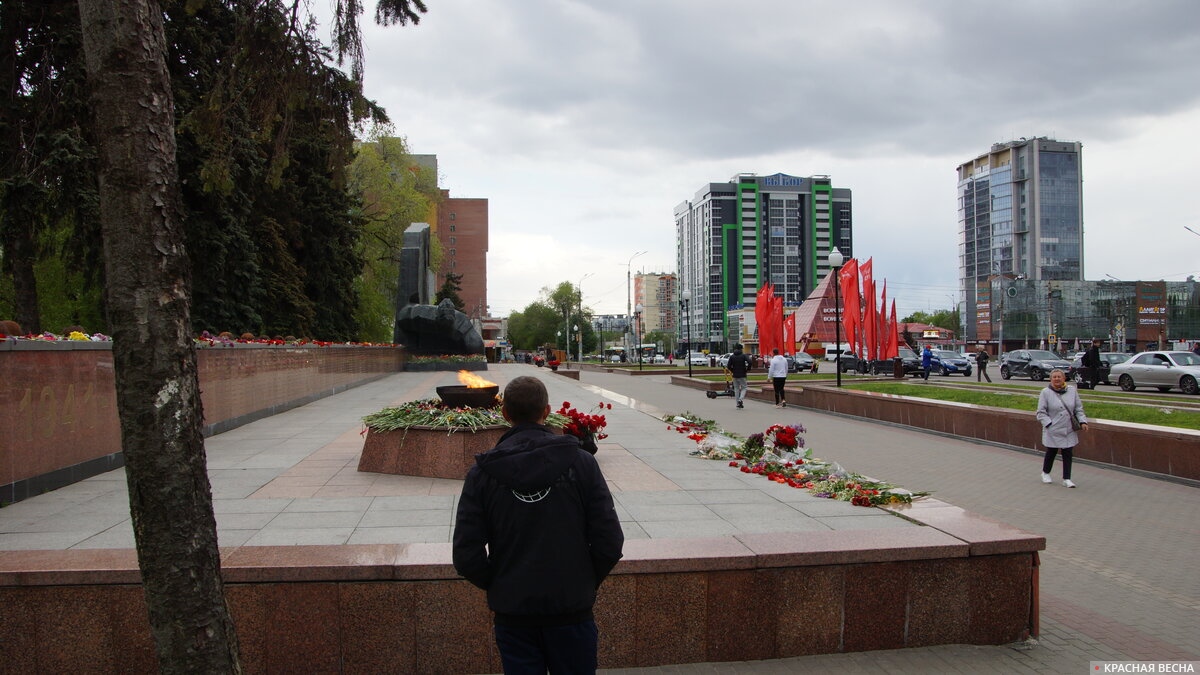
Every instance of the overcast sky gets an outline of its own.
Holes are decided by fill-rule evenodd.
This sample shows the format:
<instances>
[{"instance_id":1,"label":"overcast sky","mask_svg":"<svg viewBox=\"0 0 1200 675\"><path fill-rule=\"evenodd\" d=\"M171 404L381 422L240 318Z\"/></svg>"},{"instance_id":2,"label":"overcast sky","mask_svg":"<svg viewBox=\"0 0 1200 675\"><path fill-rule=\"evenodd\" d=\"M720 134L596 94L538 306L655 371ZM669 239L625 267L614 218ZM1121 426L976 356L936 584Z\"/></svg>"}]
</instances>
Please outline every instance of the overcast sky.
<instances>
[{"instance_id":1,"label":"overcast sky","mask_svg":"<svg viewBox=\"0 0 1200 675\"><path fill-rule=\"evenodd\" d=\"M385 107L413 153L438 155L440 182L453 196L489 199L488 299L494 316L525 308L544 287L581 282L585 305L600 313L625 313L627 263L635 253L632 271L676 272L674 208L709 182L723 182L738 173L830 175L834 186L853 190L855 254L874 258L875 279L885 278L901 313L949 308L957 298L956 167L1003 141L1039 136L1083 142L1085 278L1184 280L1200 273L1200 234L1200 195L1200 1L1020 0L989 4L956 0L857 0L848 4L794 0L468 0L426 0L429 10L418 26L379 28L364 15L367 95Z\"/></svg>"}]
</instances>

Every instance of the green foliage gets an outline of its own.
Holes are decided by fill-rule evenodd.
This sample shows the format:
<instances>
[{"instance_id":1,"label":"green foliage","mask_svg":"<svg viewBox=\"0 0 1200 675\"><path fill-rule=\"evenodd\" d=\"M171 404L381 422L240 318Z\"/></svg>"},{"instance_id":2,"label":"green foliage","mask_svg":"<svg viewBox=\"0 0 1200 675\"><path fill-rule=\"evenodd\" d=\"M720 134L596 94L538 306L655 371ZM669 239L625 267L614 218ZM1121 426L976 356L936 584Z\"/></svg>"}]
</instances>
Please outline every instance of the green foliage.
<instances>
[{"instance_id":1,"label":"green foliage","mask_svg":"<svg viewBox=\"0 0 1200 675\"><path fill-rule=\"evenodd\" d=\"M673 332L665 331L652 331L642 336L641 342L646 344L653 343L661 345L664 352L669 353L673 353L675 349L676 337Z\"/></svg>"},{"instance_id":2,"label":"green foliage","mask_svg":"<svg viewBox=\"0 0 1200 675\"><path fill-rule=\"evenodd\" d=\"M515 349L526 350L532 350L542 345L555 342L555 331L561 329L562 323L562 316L557 313L556 309L541 301L532 302L522 311L511 313L508 322L509 338Z\"/></svg>"},{"instance_id":3,"label":"green foliage","mask_svg":"<svg viewBox=\"0 0 1200 675\"><path fill-rule=\"evenodd\" d=\"M461 289L461 284L462 274L447 273L443 285L438 291L435 297L434 304L440 304L441 301L447 299L451 300L457 310L463 311L465 305L458 293Z\"/></svg>"},{"instance_id":4,"label":"green foliage","mask_svg":"<svg viewBox=\"0 0 1200 675\"><path fill-rule=\"evenodd\" d=\"M359 303L356 313L363 340L377 342L392 341L399 267L404 231L411 223L431 220L432 207L441 199L432 168L418 165L410 156L405 139L388 135L390 127L380 126L373 130L368 141L358 144L348 171L349 189L357 198L358 214L363 227L359 247L363 263L362 273L356 282L359 290ZM431 268L437 269L442 253L435 237L431 242Z\"/></svg>"},{"instance_id":5,"label":"green foliage","mask_svg":"<svg viewBox=\"0 0 1200 675\"><path fill-rule=\"evenodd\" d=\"M962 388L922 386L918 389L910 384L895 382L876 382L850 385L853 389L882 393L975 404L985 406L1030 411L1036 411L1039 390L1035 388L1017 388L1008 387L994 393ZM1117 401L1107 402L1103 399L1119 395L1103 392L1080 391L1089 418L1193 429L1200 429L1200 413L1137 405L1128 405ZM1153 399L1139 398L1149 403Z\"/></svg>"},{"instance_id":6,"label":"green foliage","mask_svg":"<svg viewBox=\"0 0 1200 675\"><path fill-rule=\"evenodd\" d=\"M382 109L362 97L361 84L327 63L328 54L312 25L294 24L287 3L239 3L227 1L164 3L164 26L177 119L176 137L187 250L191 264L193 329L200 330L303 335L324 340L360 339L360 326L370 326L372 338L389 340L396 271L394 259L367 270L369 251L360 245L371 232L356 193L347 194L355 130L366 121L387 122ZM14 61L0 73L0 141L6 149L0 156L0 307L33 330L45 314L48 329L72 317L90 330L112 333L104 324L102 243L98 226L94 146L80 43L79 8L73 0L6 0L0 27ZM413 21L424 8L420 3L388 0L379 9L391 21ZM351 55L356 42L357 12L351 12L339 28ZM420 175L416 184L436 194L436 176ZM427 219L429 203L421 203L410 221Z\"/></svg>"}]
</instances>

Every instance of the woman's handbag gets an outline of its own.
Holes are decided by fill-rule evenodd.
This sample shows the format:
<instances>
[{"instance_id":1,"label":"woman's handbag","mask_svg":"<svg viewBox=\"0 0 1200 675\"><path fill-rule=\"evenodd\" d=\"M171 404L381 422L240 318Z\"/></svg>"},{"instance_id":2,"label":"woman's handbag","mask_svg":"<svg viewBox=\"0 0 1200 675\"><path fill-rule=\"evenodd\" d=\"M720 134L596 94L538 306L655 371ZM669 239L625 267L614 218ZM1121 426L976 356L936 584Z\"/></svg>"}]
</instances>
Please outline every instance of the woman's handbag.
<instances>
[{"instance_id":1,"label":"woman's handbag","mask_svg":"<svg viewBox=\"0 0 1200 675\"><path fill-rule=\"evenodd\" d=\"M1078 431L1081 430L1082 426L1073 410L1070 414L1070 418L1071 426L1074 431Z\"/></svg>"}]
</instances>

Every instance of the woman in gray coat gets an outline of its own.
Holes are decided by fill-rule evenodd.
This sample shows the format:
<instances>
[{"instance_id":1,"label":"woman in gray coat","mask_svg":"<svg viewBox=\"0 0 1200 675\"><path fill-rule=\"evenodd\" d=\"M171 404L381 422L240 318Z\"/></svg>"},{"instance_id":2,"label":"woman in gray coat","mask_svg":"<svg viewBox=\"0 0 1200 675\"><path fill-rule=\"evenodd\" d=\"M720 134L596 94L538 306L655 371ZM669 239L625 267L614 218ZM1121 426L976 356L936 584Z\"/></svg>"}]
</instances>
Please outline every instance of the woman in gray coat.
<instances>
[{"instance_id":1,"label":"woman in gray coat","mask_svg":"<svg viewBox=\"0 0 1200 675\"><path fill-rule=\"evenodd\" d=\"M1078 430L1087 431L1088 421L1076 389L1066 386L1066 374L1061 370L1056 369L1050 373L1050 385L1040 393L1036 416L1042 427L1042 441L1046 449L1041 476L1044 483L1052 483L1051 472L1056 455L1061 449L1063 470L1063 485L1069 488L1076 488L1071 478L1072 453L1074 446L1078 444L1078 436L1076 428L1072 424L1073 418L1079 422Z\"/></svg>"}]
</instances>

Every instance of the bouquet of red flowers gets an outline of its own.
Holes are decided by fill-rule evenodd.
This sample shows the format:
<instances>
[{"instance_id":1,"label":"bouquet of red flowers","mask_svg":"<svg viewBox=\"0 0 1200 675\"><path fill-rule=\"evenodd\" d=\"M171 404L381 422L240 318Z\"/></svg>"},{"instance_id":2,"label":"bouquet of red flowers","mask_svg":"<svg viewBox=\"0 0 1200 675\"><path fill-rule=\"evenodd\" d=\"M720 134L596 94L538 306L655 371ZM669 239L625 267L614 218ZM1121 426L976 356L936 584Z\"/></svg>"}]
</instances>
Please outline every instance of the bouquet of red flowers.
<instances>
[{"instance_id":1,"label":"bouquet of red flowers","mask_svg":"<svg viewBox=\"0 0 1200 675\"><path fill-rule=\"evenodd\" d=\"M580 439L582 447L593 455L597 450L596 441L607 438L607 434L603 431L607 423L604 414L583 413L572 407L570 402L564 402L556 414L566 419L561 426L563 433L575 436ZM611 409L612 405L600 402L594 410Z\"/></svg>"}]
</instances>

